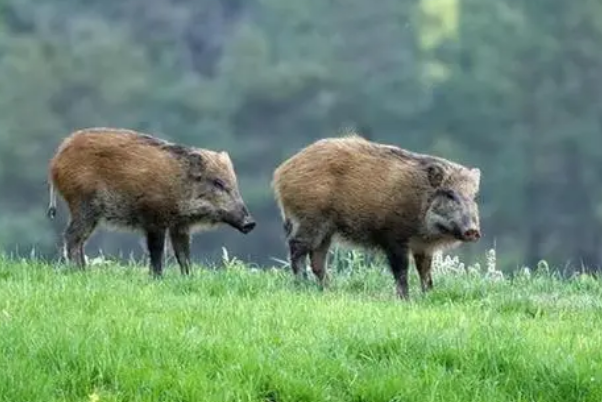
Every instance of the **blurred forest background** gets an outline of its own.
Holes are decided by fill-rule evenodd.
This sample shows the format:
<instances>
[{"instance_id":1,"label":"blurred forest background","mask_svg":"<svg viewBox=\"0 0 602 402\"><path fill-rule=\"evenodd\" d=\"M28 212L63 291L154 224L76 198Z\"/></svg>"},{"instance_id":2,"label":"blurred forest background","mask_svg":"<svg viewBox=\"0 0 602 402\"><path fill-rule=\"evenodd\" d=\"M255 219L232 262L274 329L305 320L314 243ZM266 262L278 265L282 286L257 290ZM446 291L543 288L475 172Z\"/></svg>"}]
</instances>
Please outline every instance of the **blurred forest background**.
<instances>
[{"instance_id":1,"label":"blurred forest background","mask_svg":"<svg viewBox=\"0 0 602 402\"><path fill-rule=\"evenodd\" d=\"M286 258L280 219L269 188L273 168L300 148L321 137L336 135L344 128L355 127L371 139L446 157L482 169L481 213L484 236L479 244L456 250L474 256L495 245L501 265L507 270L545 258L560 269L598 268L602 260L602 6L601 0L343 0L0 0L0 249L27 255L33 247L42 255L55 256L67 215L62 201L56 221L47 221L47 163L61 140L75 129L92 126L123 127L145 131L173 141L231 152L239 178L242 194L259 224L247 237L227 228L193 237L196 261L219 257L223 245L236 257L259 264L273 264L271 257ZM137 235L102 231L95 234L87 249L87 255L144 253Z\"/></svg>"}]
</instances>

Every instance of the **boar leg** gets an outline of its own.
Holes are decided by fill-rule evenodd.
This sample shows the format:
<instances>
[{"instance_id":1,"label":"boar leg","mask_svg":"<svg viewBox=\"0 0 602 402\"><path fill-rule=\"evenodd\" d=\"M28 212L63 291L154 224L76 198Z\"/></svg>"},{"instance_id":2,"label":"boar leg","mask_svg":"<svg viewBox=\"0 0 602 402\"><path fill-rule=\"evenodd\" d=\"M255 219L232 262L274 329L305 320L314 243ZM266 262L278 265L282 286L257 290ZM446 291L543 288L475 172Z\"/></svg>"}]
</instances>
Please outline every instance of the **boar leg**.
<instances>
[{"instance_id":1,"label":"boar leg","mask_svg":"<svg viewBox=\"0 0 602 402\"><path fill-rule=\"evenodd\" d=\"M93 232L97 225L99 218L95 209L87 203L83 203L80 208L72 209L71 219L65 231L64 235L67 258L70 262L74 262L80 269L85 269L85 262L84 245Z\"/></svg>"},{"instance_id":2,"label":"boar leg","mask_svg":"<svg viewBox=\"0 0 602 402\"><path fill-rule=\"evenodd\" d=\"M407 245L397 245L386 250L386 253L390 268L395 280L396 284L397 293L399 297L406 300L409 298L408 285L409 250Z\"/></svg>"},{"instance_id":3,"label":"boar leg","mask_svg":"<svg viewBox=\"0 0 602 402\"><path fill-rule=\"evenodd\" d=\"M287 240L289 251L289 261L293 274L298 280L300 276L306 277L305 268L306 257L310 250L306 242L297 239L298 229L293 234L294 228L293 222L288 218L283 222L283 227Z\"/></svg>"},{"instance_id":4,"label":"boar leg","mask_svg":"<svg viewBox=\"0 0 602 402\"><path fill-rule=\"evenodd\" d=\"M314 250L322 244L327 237L324 225L312 219L306 219L298 223L296 230L292 226L289 221L288 228L285 226L287 233L289 249L289 258L292 270L296 278L307 279L305 264L307 256Z\"/></svg>"},{"instance_id":5,"label":"boar leg","mask_svg":"<svg viewBox=\"0 0 602 402\"><path fill-rule=\"evenodd\" d=\"M302 277L304 280L306 277L305 266L306 258L310 250L308 246L305 242L295 239L291 239L288 241L289 249L289 259L292 271L294 275L298 279Z\"/></svg>"},{"instance_id":6,"label":"boar leg","mask_svg":"<svg viewBox=\"0 0 602 402\"><path fill-rule=\"evenodd\" d=\"M189 229L182 227L175 227L170 229L169 234L170 234L170 238L176 259L180 267L181 273L183 275L190 275L190 247L191 239Z\"/></svg>"},{"instance_id":7,"label":"boar leg","mask_svg":"<svg viewBox=\"0 0 602 402\"><path fill-rule=\"evenodd\" d=\"M328 277L326 271L326 262L329 249L331 241L331 237L326 237L318 247L310 252L310 257L311 267L314 274L317 278L322 288L328 286Z\"/></svg>"},{"instance_id":8,"label":"boar leg","mask_svg":"<svg viewBox=\"0 0 602 402\"><path fill-rule=\"evenodd\" d=\"M421 283L421 286L423 293L427 292L433 288L433 283L431 273L432 259L432 255L420 252L415 252L413 255L417 271L418 271Z\"/></svg>"},{"instance_id":9,"label":"boar leg","mask_svg":"<svg viewBox=\"0 0 602 402\"><path fill-rule=\"evenodd\" d=\"M146 234L147 247L150 255L150 264L151 272L154 277L158 277L162 276L163 264L163 256L165 244L166 232L165 230L148 230Z\"/></svg>"}]
</instances>

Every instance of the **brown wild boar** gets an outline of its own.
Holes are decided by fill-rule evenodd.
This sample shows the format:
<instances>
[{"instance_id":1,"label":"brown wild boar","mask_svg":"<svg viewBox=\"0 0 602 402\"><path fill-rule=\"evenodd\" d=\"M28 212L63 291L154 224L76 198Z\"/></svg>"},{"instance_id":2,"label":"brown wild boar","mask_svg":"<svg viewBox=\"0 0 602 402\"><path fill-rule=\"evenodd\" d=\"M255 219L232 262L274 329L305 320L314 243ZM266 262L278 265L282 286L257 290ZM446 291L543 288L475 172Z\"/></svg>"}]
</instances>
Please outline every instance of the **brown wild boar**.
<instances>
[{"instance_id":1,"label":"brown wild boar","mask_svg":"<svg viewBox=\"0 0 602 402\"><path fill-rule=\"evenodd\" d=\"M376 143L353 134L339 138L322 139L306 147L279 166L274 172L272 186L282 215L289 251L289 259L293 273L297 276L303 273L306 256L309 254L311 269L323 287L327 284L326 263L327 254L333 239L370 250L384 252L395 280L398 296L408 298L408 276L409 254L412 253L424 292L432 288L431 265L433 252L439 249L455 247L463 242L475 242L481 237L478 206L475 199L480 187L480 169L466 167L438 157L407 151L398 147Z\"/></svg>"},{"instance_id":2,"label":"brown wild boar","mask_svg":"<svg viewBox=\"0 0 602 402\"><path fill-rule=\"evenodd\" d=\"M74 132L62 142L50 163L49 171L50 191L49 218L55 218L57 192L64 198L70 211L70 221L64 233L66 257L81 268L85 268L84 245L99 224L143 232L150 257L150 271L156 276L162 276L164 247L167 233L182 274L190 274L190 250L191 232L197 229L226 223L246 234L253 230L256 224L239 193L236 175L228 153L218 152L171 143L146 134L124 129L102 128L90 128Z\"/></svg>"}]
</instances>

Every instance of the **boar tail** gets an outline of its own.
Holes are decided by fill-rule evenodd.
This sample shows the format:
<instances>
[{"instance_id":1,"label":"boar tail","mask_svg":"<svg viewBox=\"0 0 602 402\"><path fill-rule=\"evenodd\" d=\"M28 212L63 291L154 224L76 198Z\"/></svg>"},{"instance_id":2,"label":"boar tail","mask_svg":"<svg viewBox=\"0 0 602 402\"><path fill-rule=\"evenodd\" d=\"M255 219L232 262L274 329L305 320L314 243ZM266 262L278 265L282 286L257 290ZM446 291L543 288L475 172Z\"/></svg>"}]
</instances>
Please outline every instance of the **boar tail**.
<instances>
[{"instance_id":1,"label":"boar tail","mask_svg":"<svg viewBox=\"0 0 602 402\"><path fill-rule=\"evenodd\" d=\"M57 206L57 197L56 192L54 186L54 184L50 180L49 187L49 203L47 211L47 217L50 219L54 219L56 215L57 209L56 204Z\"/></svg>"}]
</instances>

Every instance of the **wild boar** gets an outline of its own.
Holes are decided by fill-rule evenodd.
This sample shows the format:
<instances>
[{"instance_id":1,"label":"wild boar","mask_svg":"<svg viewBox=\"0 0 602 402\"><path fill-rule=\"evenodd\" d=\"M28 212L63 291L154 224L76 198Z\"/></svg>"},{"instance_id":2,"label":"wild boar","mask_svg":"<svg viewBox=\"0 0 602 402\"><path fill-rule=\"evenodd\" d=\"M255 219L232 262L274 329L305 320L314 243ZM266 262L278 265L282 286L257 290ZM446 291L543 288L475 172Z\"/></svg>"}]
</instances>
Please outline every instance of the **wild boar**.
<instances>
[{"instance_id":1,"label":"wild boar","mask_svg":"<svg viewBox=\"0 0 602 402\"><path fill-rule=\"evenodd\" d=\"M301 272L308 254L312 271L323 287L327 284L326 263L327 254L333 239L370 251L383 251L395 279L398 296L408 299L408 276L409 254L412 254L420 277L422 292L433 288L431 272L432 255L436 250L455 247L464 242L476 242L481 237L478 205L475 200L480 188L480 169L467 167L438 157L411 152L398 147L371 142L353 133L344 137L322 139L306 147L276 168L273 175L272 186L283 220L292 271L297 277Z\"/></svg>"},{"instance_id":2,"label":"wild boar","mask_svg":"<svg viewBox=\"0 0 602 402\"><path fill-rule=\"evenodd\" d=\"M82 269L85 267L84 245L99 224L118 229L124 229L144 233L150 258L150 272L155 276L162 276L163 254L167 233L182 274L190 274L190 249L191 233L199 229L227 224L247 235L256 225L239 192L236 175L228 153L186 146L165 141L150 135L126 129L104 128L89 128L74 132L61 143L49 166L50 198L48 217L55 218L58 192L66 202L70 213L70 220L64 234L66 257Z\"/></svg>"}]
</instances>

